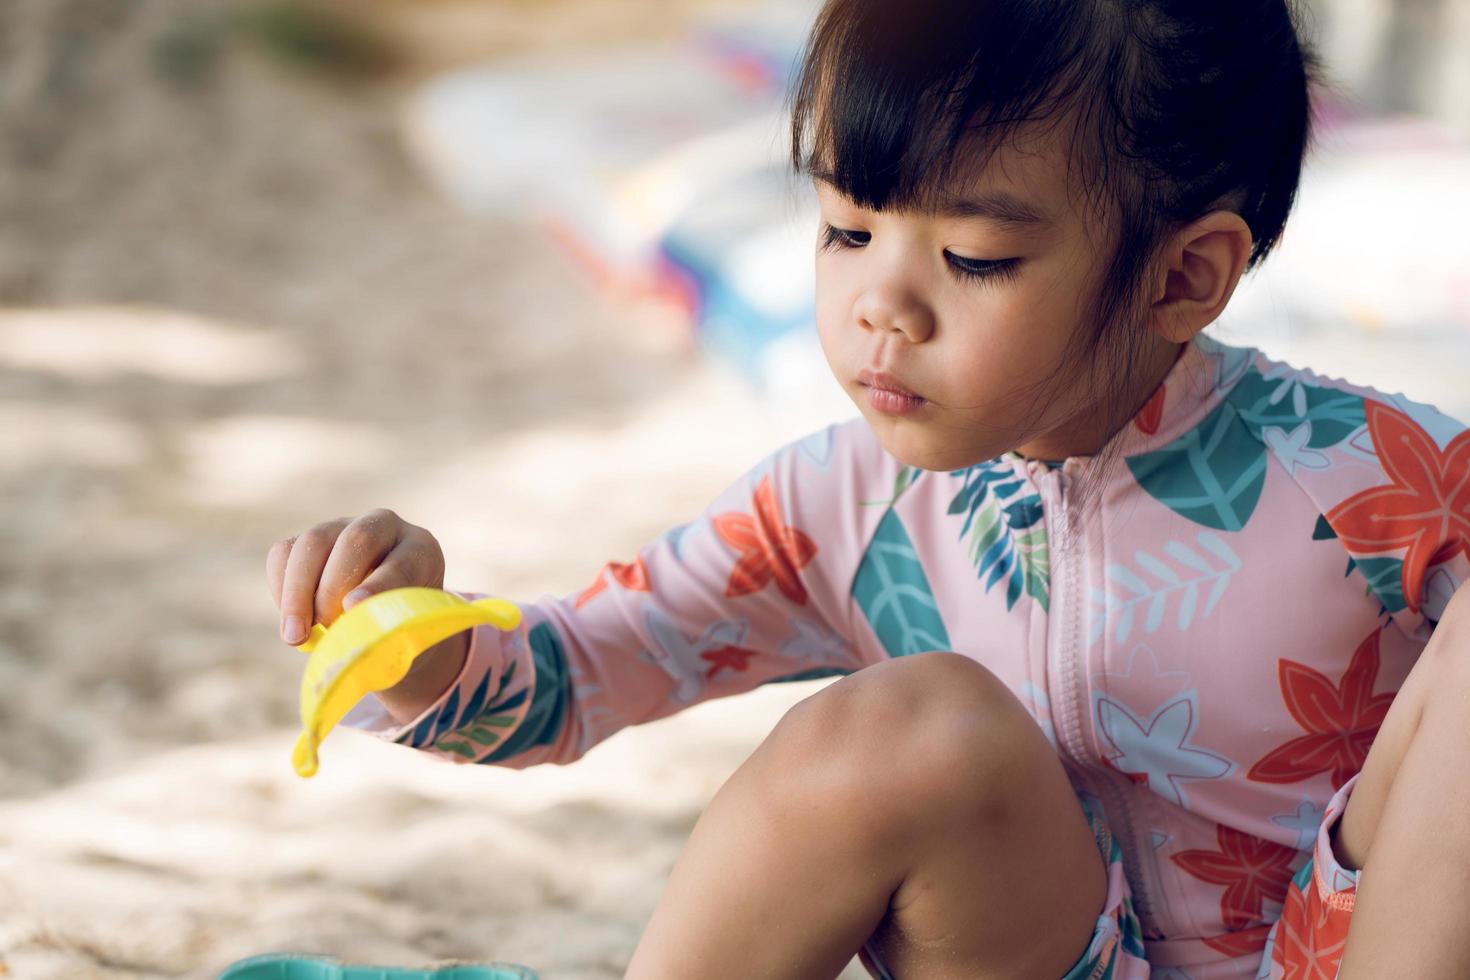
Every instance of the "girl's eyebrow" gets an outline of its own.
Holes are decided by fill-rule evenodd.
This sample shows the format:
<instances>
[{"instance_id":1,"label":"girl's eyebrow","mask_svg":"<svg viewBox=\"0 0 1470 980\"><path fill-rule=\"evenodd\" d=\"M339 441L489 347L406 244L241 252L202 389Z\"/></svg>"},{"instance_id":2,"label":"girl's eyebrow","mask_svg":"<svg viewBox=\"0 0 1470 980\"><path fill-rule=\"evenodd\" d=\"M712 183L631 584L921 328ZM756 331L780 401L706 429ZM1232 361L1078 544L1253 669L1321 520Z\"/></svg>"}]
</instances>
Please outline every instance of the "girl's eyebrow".
<instances>
[{"instance_id":1,"label":"girl's eyebrow","mask_svg":"<svg viewBox=\"0 0 1470 980\"><path fill-rule=\"evenodd\" d=\"M988 191L969 197L945 194L941 196L933 209L934 213L944 217L961 218L984 218L1005 225L1023 228L1049 225L1050 221L1040 210L1027 202L1004 191Z\"/></svg>"},{"instance_id":2,"label":"girl's eyebrow","mask_svg":"<svg viewBox=\"0 0 1470 980\"><path fill-rule=\"evenodd\" d=\"M927 211L941 217L963 219L982 218L1002 225L1020 229L1033 229L1050 225L1051 221L1039 208L1005 191L988 191L968 196L943 193ZM813 167L808 171L811 178L832 188L836 193L841 194L830 173Z\"/></svg>"}]
</instances>

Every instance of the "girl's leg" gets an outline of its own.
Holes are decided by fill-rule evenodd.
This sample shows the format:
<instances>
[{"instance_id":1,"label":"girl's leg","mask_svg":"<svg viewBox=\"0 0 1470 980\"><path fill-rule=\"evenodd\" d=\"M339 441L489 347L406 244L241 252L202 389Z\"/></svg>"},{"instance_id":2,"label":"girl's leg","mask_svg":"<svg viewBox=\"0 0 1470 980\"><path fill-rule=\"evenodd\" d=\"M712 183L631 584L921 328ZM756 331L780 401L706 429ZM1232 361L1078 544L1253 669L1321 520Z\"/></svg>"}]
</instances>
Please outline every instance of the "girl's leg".
<instances>
[{"instance_id":1,"label":"girl's leg","mask_svg":"<svg viewBox=\"0 0 1470 980\"><path fill-rule=\"evenodd\" d=\"M628 978L834 978L870 936L885 964L898 978L990 978L1057 980L1086 949L1106 895L1105 865L1056 753L1025 709L993 674L970 658L942 651L888 660L843 678L793 707L745 763L723 785L696 825L628 967Z\"/></svg>"},{"instance_id":2,"label":"girl's leg","mask_svg":"<svg viewBox=\"0 0 1470 980\"><path fill-rule=\"evenodd\" d=\"M1453 621L1448 611L1390 707L1331 840L1342 866L1362 869L1339 976L1348 980L1388 977L1459 978L1470 976L1470 721L1470 615ZM1462 590L1460 612L1470 614L1470 591Z\"/></svg>"}]
</instances>

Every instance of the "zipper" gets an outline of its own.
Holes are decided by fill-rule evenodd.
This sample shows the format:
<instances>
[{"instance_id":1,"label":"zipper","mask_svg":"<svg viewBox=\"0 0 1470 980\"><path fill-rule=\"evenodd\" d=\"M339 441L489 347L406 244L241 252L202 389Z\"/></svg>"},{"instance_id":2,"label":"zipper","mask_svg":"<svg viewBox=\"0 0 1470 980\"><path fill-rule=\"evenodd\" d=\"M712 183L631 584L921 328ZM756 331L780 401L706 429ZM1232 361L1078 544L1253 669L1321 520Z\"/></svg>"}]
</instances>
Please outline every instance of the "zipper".
<instances>
[{"instance_id":1,"label":"zipper","mask_svg":"<svg viewBox=\"0 0 1470 980\"><path fill-rule=\"evenodd\" d=\"M1073 760L1082 766L1086 765L1085 749L1079 700L1086 698L1085 679L1080 677L1075 638L1078 624L1076 585L1076 544L1072 530L1069 512L1066 474L1059 469L1055 474L1059 516L1062 565L1060 578L1063 588L1053 592L1053 611L1064 613L1053 626L1052 634L1057 637L1054 668L1061 683L1062 723L1058 731L1059 744Z\"/></svg>"},{"instance_id":2,"label":"zipper","mask_svg":"<svg viewBox=\"0 0 1470 980\"><path fill-rule=\"evenodd\" d=\"M1143 886L1155 878L1143 874L1140 836L1128 798L1108 772L1093 772L1102 762L1089 754L1084 721L1091 715L1087 670L1086 652L1081 643L1081 604L1078 569L1081 531L1073 532L1066 473L1060 469L1056 474L1059 517L1066 540L1061 570L1065 600L1057 604L1057 590L1053 592L1053 611L1065 610L1056 624L1062 631L1057 644L1056 668L1063 688L1062 699L1066 737L1058 729L1058 742L1075 761L1073 776L1079 787L1091 792L1100 799L1112 836L1127 844L1121 847L1126 877L1130 883L1135 912L1155 928L1159 927L1149 889ZM1142 837L1149 837L1148 828L1144 828Z\"/></svg>"}]
</instances>

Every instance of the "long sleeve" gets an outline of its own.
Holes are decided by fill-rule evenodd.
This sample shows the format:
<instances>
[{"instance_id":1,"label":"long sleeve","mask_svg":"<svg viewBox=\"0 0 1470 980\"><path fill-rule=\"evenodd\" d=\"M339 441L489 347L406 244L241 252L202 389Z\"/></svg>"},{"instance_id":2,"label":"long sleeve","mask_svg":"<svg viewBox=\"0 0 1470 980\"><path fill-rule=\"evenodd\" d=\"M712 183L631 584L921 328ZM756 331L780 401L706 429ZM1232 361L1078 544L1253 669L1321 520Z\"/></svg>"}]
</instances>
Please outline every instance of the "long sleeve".
<instances>
[{"instance_id":1,"label":"long sleeve","mask_svg":"<svg viewBox=\"0 0 1470 980\"><path fill-rule=\"evenodd\" d=\"M851 673L880 653L853 640L851 584L881 509L863 505L872 487L892 487L900 469L858 421L821 430L774 453L724 490L696 520L672 528L640 550L631 562L606 564L586 589L564 597L519 604L524 620L516 630L503 633L488 625L475 629L464 668L453 684L417 718L396 726L372 694L362 700L342 724L457 762L493 763L519 768L546 762L568 764L623 727L658 719L705 700L740 693L765 683Z\"/></svg>"},{"instance_id":2,"label":"long sleeve","mask_svg":"<svg viewBox=\"0 0 1470 980\"><path fill-rule=\"evenodd\" d=\"M1343 391L1365 391L1362 407L1363 433L1338 445L1329 467L1322 452L1286 445L1291 439L1278 439L1272 446L1290 462L1296 479L1317 503L1322 513L1314 538L1339 538L1349 557L1344 574L1360 573L1365 588L1406 638L1420 645L1426 644L1452 593L1470 578L1470 429L1429 405L1342 384Z\"/></svg>"}]
</instances>

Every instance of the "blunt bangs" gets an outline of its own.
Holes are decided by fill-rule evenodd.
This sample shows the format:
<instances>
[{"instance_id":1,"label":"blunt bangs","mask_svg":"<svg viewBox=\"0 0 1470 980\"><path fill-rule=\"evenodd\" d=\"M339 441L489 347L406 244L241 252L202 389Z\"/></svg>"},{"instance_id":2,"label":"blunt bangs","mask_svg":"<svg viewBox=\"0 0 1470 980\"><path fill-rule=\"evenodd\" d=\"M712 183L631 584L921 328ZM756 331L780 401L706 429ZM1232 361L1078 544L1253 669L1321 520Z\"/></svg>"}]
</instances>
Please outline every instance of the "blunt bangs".
<instances>
[{"instance_id":1,"label":"blunt bangs","mask_svg":"<svg viewBox=\"0 0 1470 980\"><path fill-rule=\"evenodd\" d=\"M1026 124L1054 125L1069 114L1082 87L1091 17L1078 15L1093 5L1081 2L1071 11L1056 3L987 3L974 0L937 0L922 15L890 0L831 0L814 23L803 66L792 96L791 133L792 166L797 172L826 181L852 201L870 210L930 210L962 165L967 177L978 170Z\"/></svg>"}]
</instances>

